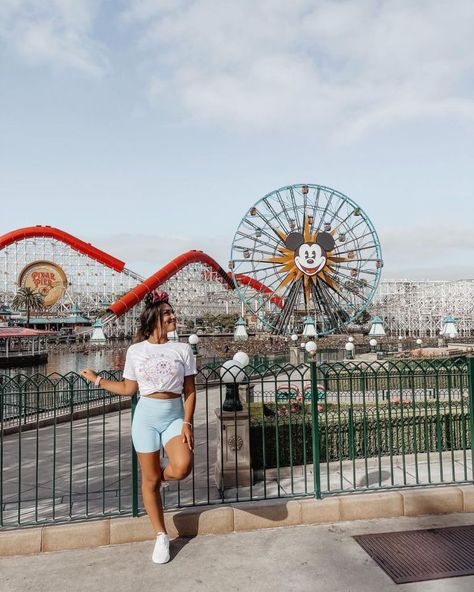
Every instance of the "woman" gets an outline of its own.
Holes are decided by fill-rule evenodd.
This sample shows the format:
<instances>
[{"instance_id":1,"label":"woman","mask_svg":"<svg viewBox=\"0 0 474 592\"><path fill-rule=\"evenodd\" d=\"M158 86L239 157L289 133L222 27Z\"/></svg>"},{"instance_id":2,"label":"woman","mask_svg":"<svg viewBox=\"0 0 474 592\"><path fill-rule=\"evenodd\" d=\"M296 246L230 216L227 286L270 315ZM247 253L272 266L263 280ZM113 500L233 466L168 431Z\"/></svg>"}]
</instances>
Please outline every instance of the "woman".
<instances>
[{"instance_id":1,"label":"woman","mask_svg":"<svg viewBox=\"0 0 474 592\"><path fill-rule=\"evenodd\" d=\"M176 330L176 317L165 292L152 291L145 299L145 307L140 317L140 326L135 343L128 348L122 382L104 379L89 369L82 370L81 375L101 388L117 395L132 396L138 389L141 395L135 410L132 425L132 440L139 460L142 476L142 495L145 508L157 536L152 558L155 563L166 563L169 559L169 539L165 527L160 489L160 485L165 481L184 479L192 470L194 444L192 423L196 400L195 383L196 366L191 347L187 344L168 341L167 334ZM163 446L169 462L164 470L160 467L160 447ZM184 405L182 398L184 392Z\"/></svg>"}]
</instances>

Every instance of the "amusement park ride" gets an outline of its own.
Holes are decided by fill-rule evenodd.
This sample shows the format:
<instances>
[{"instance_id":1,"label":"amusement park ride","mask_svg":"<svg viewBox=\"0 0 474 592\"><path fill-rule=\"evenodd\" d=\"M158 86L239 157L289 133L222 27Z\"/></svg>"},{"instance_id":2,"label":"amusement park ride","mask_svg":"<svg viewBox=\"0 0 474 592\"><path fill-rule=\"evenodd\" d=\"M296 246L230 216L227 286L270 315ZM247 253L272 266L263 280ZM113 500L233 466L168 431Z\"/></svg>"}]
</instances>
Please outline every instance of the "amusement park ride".
<instances>
[{"instance_id":1,"label":"amusement park ride","mask_svg":"<svg viewBox=\"0 0 474 592\"><path fill-rule=\"evenodd\" d=\"M346 330L370 306L370 314L383 318L387 334L421 337L438 335L443 316L450 313L456 317L460 336L471 335L474 324L474 282L466 279L459 282L390 280L379 282L383 264L380 245L374 226L360 206L337 190L314 184L299 184L283 187L266 195L249 208L239 225L233 240L228 272L203 251L191 250L179 256L147 279L127 268L124 262L61 230L48 226L38 226L19 229L0 236L0 316L6 319L11 312L11 303L20 287L30 287L43 293L45 307L36 320L45 324L54 320L61 326L61 320L78 313L92 324L100 317L107 336L130 337L135 331L143 297L153 288L161 286L172 295L173 304L181 321L194 320L206 314L234 313L242 316L256 329L284 335L300 330L306 317L313 319L319 336Z\"/></svg>"},{"instance_id":2,"label":"amusement park ride","mask_svg":"<svg viewBox=\"0 0 474 592\"><path fill-rule=\"evenodd\" d=\"M283 187L265 196L250 208L238 227L232 246L231 272L239 294L247 310L253 310L262 323L275 333L290 334L305 316L314 318L318 336L341 331L359 317L368 306L376 290L383 265L379 240L372 224L362 209L348 197L333 189L318 185L303 184ZM256 307L254 289L256 285L260 286Z\"/></svg>"},{"instance_id":3,"label":"amusement park ride","mask_svg":"<svg viewBox=\"0 0 474 592\"><path fill-rule=\"evenodd\" d=\"M362 314L371 301L379 281L382 265L380 245L373 225L360 207L340 192L320 185L301 184L283 187L266 195L248 210L237 230L232 245L229 271L225 271L216 261L201 251L187 251L146 279L125 267L125 263L64 231L47 226L29 227L10 232L0 237L0 288L4 309L9 307L19 287L31 287L43 293L45 300L44 320L70 315L73 309L92 320L100 317L108 335L127 336L133 333L144 296L153 288L161 285L173 295L173 302L181 319L195 318L206 312L239 312L262 328L278 334L290 334L307 316L314 318L319 336L339 331Z\"/></svg>"}]
</instances>

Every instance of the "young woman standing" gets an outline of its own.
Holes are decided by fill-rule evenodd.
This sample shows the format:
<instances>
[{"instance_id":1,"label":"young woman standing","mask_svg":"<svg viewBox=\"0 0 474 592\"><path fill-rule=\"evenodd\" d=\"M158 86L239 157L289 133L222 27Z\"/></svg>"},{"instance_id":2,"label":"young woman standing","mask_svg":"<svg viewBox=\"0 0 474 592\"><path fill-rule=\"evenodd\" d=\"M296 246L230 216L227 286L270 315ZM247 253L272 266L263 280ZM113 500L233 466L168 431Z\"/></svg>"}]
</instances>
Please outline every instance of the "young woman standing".
<instances>
[{"instance_id":1,"label":"young woman standing","mask_svg":"<svg viewBox=\"0 0 474 592\"><path fill-rule=\"evenodd\" d=\"M145 307L140 317L140 326L135 343L128 348L122 381L103 379L90 369L82 370L81 375L106 391L123 396L133 396L139 389L140 395L132 421L132 439L139 461L142 477L142 495L145 508L157 536L152 558L155 563L166 563L169 559L169 539L165 527L160 487L164 481L184 479L192 471L194 442L192 428L192 423L196 400L195 385L196 366L191 347L187 344L169 341L167 335L176 329L176 317L165 292L154 290L145 297ZM160 462L160 452L162 445L168 458L168 464L163 471Z\"/></svg>"}]
</instances>

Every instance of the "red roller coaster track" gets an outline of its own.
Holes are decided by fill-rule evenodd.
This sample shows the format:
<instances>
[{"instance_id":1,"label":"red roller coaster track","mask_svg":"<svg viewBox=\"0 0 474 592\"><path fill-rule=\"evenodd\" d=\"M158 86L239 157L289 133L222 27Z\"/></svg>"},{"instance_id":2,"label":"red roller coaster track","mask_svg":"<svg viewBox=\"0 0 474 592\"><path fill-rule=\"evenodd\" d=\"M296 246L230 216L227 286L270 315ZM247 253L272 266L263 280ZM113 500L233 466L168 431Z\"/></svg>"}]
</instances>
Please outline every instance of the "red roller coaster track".
<instances>
[{"instance_id":1,"label":"red roller coaster track","mask_svg":"<svg viewBox=\"0 0 474 592\"><path fill-rule=\"evenodd\" d=\"M116 258L77 238L59 229L49 226L39 226L27 227L12 231L0 237L0 250L15 242L29 238L40 237L48 237L53 238L67 244L76 250L86 255L112 269L119 272L124 271L125 263Z\"/></svg>"},{"instance_id":2,"label":"red roller coaster track","mask_svg":"<svg viewBox=\"0 0 474 592\"><path fill-rule=\"evenodd\" d=\"M137 305L149 292L168 280L187 265L198 262L207 265L216 272L229 289L236 289L230 272L226 272L213 258L201 251L191 250L177 257L144 281L136 286L121 298L109 306L108 310L118 317ZM59 229L49 226L32 226L12 231L0 237L0 250L15 242L34 237L49 237L62 242L81 253L86 255L108 267L122 273L125 267L125 263L87 243ZM256 280L240 273L237 277L240 284L248 285L257 291L268 294L273 293L270 289ZM283 301L276 295L270 300L283 309Z\"/></svg>"},{"instance_id":3,"label":"red roller coaster track","mask_svg":"<svg viewBox=\"0 0 474 592\"><path fill-rule=\"evenodd\" d=\"M117 316L120 316L129 310L143 299L147 293L154 289L165 282L183 268L192 263L198 262L206 264L218 273L220 277L230 289L234 289L234 285L231 279L215 260L201 251L191 250L179 256L173 260L122 297L113 304L109 306L109 310Z\"/></svg>"}]
</instances>

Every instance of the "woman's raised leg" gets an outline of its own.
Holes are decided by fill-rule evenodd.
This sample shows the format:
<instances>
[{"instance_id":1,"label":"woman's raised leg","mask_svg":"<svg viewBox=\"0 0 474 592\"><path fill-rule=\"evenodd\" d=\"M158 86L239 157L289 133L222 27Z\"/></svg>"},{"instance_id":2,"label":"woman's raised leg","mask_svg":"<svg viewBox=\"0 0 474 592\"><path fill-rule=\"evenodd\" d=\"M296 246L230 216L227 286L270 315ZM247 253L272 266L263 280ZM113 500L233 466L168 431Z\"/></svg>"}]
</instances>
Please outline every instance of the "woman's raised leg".
<instances>
[{"instance_id":1,"label":"woman's raised leg","mask_svg":"<svg viewBox=\"0 0 474 592\"><path fill-rule=\"evenodd\" d=\"M167 481L172 480L179 480L183 479L189 475L192 469L193 461L193 453L189 448L187 443L182 442L183 437L180 435L171 438L164 446L167 457L169 462L163 472L163 479Z\"/></svg>"}]
</instances>

